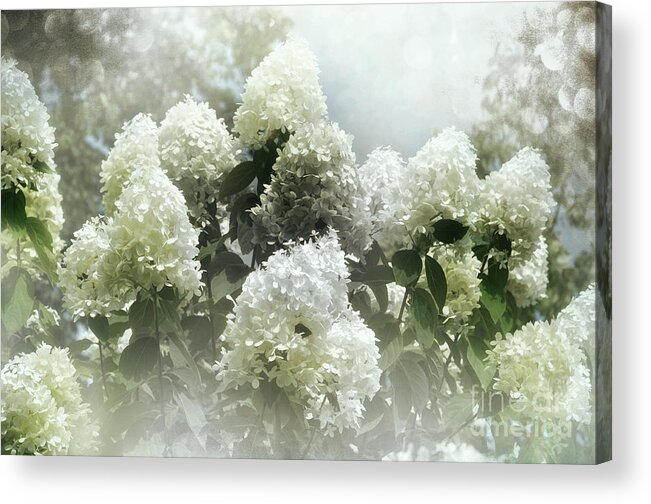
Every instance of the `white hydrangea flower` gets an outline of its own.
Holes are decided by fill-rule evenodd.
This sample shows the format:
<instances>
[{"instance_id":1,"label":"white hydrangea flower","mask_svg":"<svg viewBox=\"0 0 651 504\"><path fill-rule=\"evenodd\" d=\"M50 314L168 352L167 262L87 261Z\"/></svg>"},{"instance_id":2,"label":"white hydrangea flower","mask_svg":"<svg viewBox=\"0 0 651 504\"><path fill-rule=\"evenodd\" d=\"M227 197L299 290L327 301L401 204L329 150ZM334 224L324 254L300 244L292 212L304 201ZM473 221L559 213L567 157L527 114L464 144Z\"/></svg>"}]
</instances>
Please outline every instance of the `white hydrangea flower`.
<instances>
[{"instance_id":1,"label":"white hydrangea flower","mask_svg":"<svg viewBox=\"0 0 651 504\"><path fill-rule=\"evenodd\" d=\"M307 416L317 418L321 429L330 434L336 431L341 432L347 428L361 428L360 422L364 414L363 402L367 397L372 398L380 387L379 383L381 371L378 365L379 353L376 345L374 332L365 325L357 312L348 310L334 322L326 335L329 356L321 362L322 386L310 392ZM326 398L328 393L337 395L337 404L333 404Z\"/></svg>"},{"instance_id":2,"label":"white hydrangea flower","mask_svg":"<svg viewBox=\"0 0 651 504\"><path fill-rule=\"evenodd\" d=\"M14 454L39 454L43 455L94 454L97 447L98 427L91 419L89 406L82 401L80 387L75 378L76 371L69 358L67 350L51 347L42 343L35 352L17 355L4 366L1 373L2 393L2 409L1 413L2 435L2 452Z\"/></svg>"},{"instance_id":3,"label":"white hydrangea flower","mask_svg":"<svg viewBox=\"0 0 651 504\"><path fill-rule=\"evenodd\" d=\"M355 156L352 150L352 136L348 135L335 124L321 123L317 125L307 125L299 129L286 143L275 164L271 183L261 196L261 205L252 209L255 240L261 245L277 241L281 243L308 237L315 230L321 230L329 226L336 230L345 251L358 257L371 245L371 219L365 195L361 186L355 164Z\"/></svg>"},{"instance_id":4,"label":"white hydrangea flower","mask_svg":"<svg viewBox=\"0 0 651 504\"><path fill-rule=\"evenodd\" d=\"M183 192L192 216L196 219L201 219L205 212L205 204L215 200L221 178L236 165L236 142L227 129L223 119L218 119L217 114L206 102L196 103L189 94L185 99L170 109L161 123L159 135L161 164L168 176Z\"/></svg>"},{"instance_id":5,"label":"white hydrangea flower","mask_svg":"<svg viewBox=\"0 0 651 504\"><path fill-rule=\"evenodd\" d=\"M572 301L557 317L555 323L556 330L568 335L583 348L588 356L593 360L595 341L595 331L594 322L596 319L596 298L597 292L594 284L591 284L588 288L575 297Z\"/></svg>"},{"instance_id":6,"label":"white hydrangea flower","mask_svg":"<svg viewBox=\"0 0 651 504\"><path fill-rule=\"evenodd\" d=\"M498 335L493 349L488 352L488 361L497 366L499 376L495 382L495 389L506 393L516 405L512 409L523 417L535 421L566 422L574 421L588 425L591 418L591 377L585 350L586 343L595 339L595 320L594 287L590 287L587 291L578 296L552 322L540 321L526 325L512 334Z\"/></svg>"},{"instance_id":7,"label":"white hydrangea flower","mask_svg":"<svg viewBox=\"0 0 651 504\"><path fill-rule=\"evenodd\" d=\"M539 239L549 219L555 204L551 191L549 167L537 150L528 147L523 149L499 169L489 174L482 185L482 226L486 232L506 233L507 237L512 240L514 255L521 254L527 260L539 244Z\"/></svg>"},{"instance_id":8,"label":"white hydrangea flower","mask_svg":"<svg viewBox=\"0 0 651 504\"><path fill-rule=\"evenodd\" d=\"M461 330L472 314L473 310L479 306L479 301L481 296L479 272L481 267L481 263L472 252L472 242L468 237L454 244L433 247L430 251L431 256L440 264L445 274L447 285L446 301L441 313L445 318L446 329L453 332Z\"/></svg>"},{"instance_id":9,"label":"white hydrangea flower","mask_svg":"<svg viewBox=\"0 0 651 504\"><path fill-rule=\"evenodd\" d=\"M279 46L265 58L247 79L242 97L242 103L236 112L234 118L234 130L244 144L249 145L254 149L260 149L277 130L293 132L306 123L316 123L327 115L326 100L318 81L319 69L314 55L303 41L289 40Z\"/></svg>"},{"instance_id":10,"label":"white hydrangea flower","mask_svg":"<svg viewBox=\"0 0 651 504\"><path fill-rule=\"evenodd\" d=\"M158 163L159 154L158 149L158 129L156 124L149 115L139 114L123 125L122 131L115 134L115 143L106 160L101 163L100 179L103 185L101 189L104 194L104 204L109 215L115 210L115 203L136 167L149 166L153 163Z\"/></svg>"},{"instance_id":11,"label":"white hydrangea flower","mask_svg":"<svg viewBox=\"0 0 651 504\"><path fill-rule=\"evenodd\" d=\"M388 256L403 247L408 237L403 220L407 212L404 194L404 189L408 185L406 165L400 154L388 147L382 147L376 149L369 154L366 161L359 169L360 183L369 195L370 202L369 206L373 221L373 236Z\"/></svg>"},{"instance_id":12,"label":"white hydrangea flower","mask_svg":"<svg viewBox=\"0 0 651 504\"><path fill-rule=\"evenodd\" d=\"M433 222L441 218L456 220L474 228L479 212L477 205L479 182L476 172L476 150L465 133L449 127L435 137L431 138L417 154L408 160L407 171L410 182L404 186L404 196L407 207L407 225L409 229L427 227Z\"/></svg>"},{"instance_id":13,"label":"white hydrangea flower","mask_svg":"<svg viewBox=\"0 0 651 504\"><path fill-rule=\"evenodd\" d=\"M1 63L1 125L2 147L2 189L17 186L28 188L34 183L39 190L44 168L40 165L46 165L50 170L54 170L54 149L56 145L54 137L54 128L48 124L49 118L45 105L40 101L26 73L18 69L14 60L2 58Z\"/></svg>"},{"instance_id":14,"label":"white hydrangea flower","mask_svg":"<svg viewBox=\"0 0 651 504\"><path fill-rule=\"evenodd\" d=\"M129 284L125 285L117 281L117 272L105 267L106 258L111 252L112 246L110 242L108 229L112 226L112 219L96 217L88 220L75 234L71 244L64 253L62 263L59 267L59 285L63 294L64 305L76 318L85 316L106 315L112 311L122 309L126 304L135 300L135 293L133 287Z\"/></svg>"},{"instance_id":15,"label":"white hydrangea flower","mask_svg":"<svg viewBox=\"0 0 651 504\"><path fill-rule=\"evenodd\" d=\"M520 256L513 257L509 262L509 275L507 284L507 288L513 295L518 307L524 307L529 306L546 297L548 281L548 249L546 241L542 234L538 241L538 245L534 250L530 258L525 260Z\"/></svg>"},{"instance_id":16,"label":"white hydrangea flower","mask_svg":"<svg viewBox=\"0 0 651 504\"><path fill-rule=\"evenodd\" d=\"M377 364L379 357L373 332L364 325L357 313L350 308L347 297L347 271L344 254L335 233L331 233L314 241L309 241L272 255L263 267L248 275L222 338L225 345L221 362L215 367L223 388L235 387L248 383L257 388L261 381L273 381L291 400L306 406L306 419L316 418L327 433L358 427L363 411L364 397L372 397L379 388L380 369ZM338 408L325 398L331 394L336 394Z\"/></svg>"},{"instance_id":17,"label":"white hydrangea flower","mask_svg":"<svg viewBox=\"0 0 651 504\"><path fill-rule=\"evenodd\" d=\"M140 166L133 172L124 190L115 203L116 209L112 224L108 229L108 238L111 250L105 257L101 267L108 278L117 278L119 283L148 290L154 288L159 290L165 286L171 286L177 289L179 296L188 298L200 294L201 284L200 264L196 259L198 252L198 232L190 223L183 195L158 166Z\"/></svg>"}]
</instances>

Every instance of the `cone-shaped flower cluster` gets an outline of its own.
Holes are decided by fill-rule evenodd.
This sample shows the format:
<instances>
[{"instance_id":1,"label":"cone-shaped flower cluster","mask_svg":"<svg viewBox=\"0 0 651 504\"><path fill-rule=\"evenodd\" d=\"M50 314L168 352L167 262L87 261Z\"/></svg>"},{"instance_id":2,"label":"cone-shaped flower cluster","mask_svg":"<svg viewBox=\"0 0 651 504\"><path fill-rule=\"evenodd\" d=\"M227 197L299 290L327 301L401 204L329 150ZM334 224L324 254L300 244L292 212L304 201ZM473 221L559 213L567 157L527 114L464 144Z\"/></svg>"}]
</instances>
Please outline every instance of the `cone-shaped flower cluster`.
<instances>
[{"instance_id":1,"label":"cone-shaped flower cluster","mask_svg":"<svg viewBox=\"0 0 651 504\"><path fill-rule=\"evenodd\" d=\"M69 358L68 351L43 344L34 352L16 356L4 366L1 373L2 395L1 421L2 427L2 452L14 454L64 455L69 454L91 454L96 447L98 434L97 425L91 420L89 406L82 401L80 387L75 378L76 371Z\"/></svg>"},{"instance_id":2,"label":"cone-shaped flower cluster","mask_svg":"<svg viewBox=\"0 0 651 504\"><path fill-rule=\"evenodd\" d=\"M261 197L261 205L252 210L255 236L258 243L263 244L269 241L283 243L289 240L308 238L314 230L322 230L328 227L334 228L338 233L345 251L360 256L370 245L371 222L366 200L358 177L352 145L352 138L340 129L337 124L321 123L317 125L305 125L292 136L282 150L274 166L274 173L270 185Z\"/></svg>"},{"instance_id":3,"label":"cone-shaped flower cluster","mask_svg":"<svg viewBox=\"0 0 651 504\"><path fill-rule=\"evenodd\" d=\"M317 123L325 117L327 110L325 99L318 80L319 69L315 57L305 43L295 40L290 40L281 45L265 58L246 81L245 89L242 95L242 104L237 111L234 118L234 131L239 134L241 142L259 150L277 131L294 132L304 125Z\"/></svg>"},{"instance_id":4,"label":"cone-shaped flower cluster","mask_svg":"<svg viewBox=\"0 0 651 504\"><path fill-rule=\"evenodd\" d=\"M340 247L335 232L313 241L308 241L272 255L264 266L251 274L245 283L223 337L225 348L224 354L217 368L223 389L249 384L256 389L261 381L271 381L294 402L306 406L306 418L316 418L326 432L358 427L363 411L363 402L366 397L372 397L379 388L380 372L374 334L349 306L346 286L348 274L343 251Z\"/></svg>"}]
</instances>

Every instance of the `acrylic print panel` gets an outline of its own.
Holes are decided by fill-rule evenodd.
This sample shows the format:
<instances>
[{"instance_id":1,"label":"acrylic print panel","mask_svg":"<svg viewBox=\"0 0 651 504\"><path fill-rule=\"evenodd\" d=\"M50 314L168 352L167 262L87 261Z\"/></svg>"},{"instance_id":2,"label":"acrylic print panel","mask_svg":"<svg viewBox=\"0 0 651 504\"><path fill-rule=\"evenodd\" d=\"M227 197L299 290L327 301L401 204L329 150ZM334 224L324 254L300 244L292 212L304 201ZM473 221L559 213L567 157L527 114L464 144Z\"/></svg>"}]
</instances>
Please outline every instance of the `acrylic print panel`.
<instances>
[{"instance_id":1,"label":"acrylic print panel","mask_svg":"<svg viewBox=\"0 0 651 504\"><path fill-rule=\"evenodd\" d=\"M610 459L610 8L596 3L504 3L2 11L2 454L86 455L533 463L594 463Z\"/></svg>"}]
</instances>

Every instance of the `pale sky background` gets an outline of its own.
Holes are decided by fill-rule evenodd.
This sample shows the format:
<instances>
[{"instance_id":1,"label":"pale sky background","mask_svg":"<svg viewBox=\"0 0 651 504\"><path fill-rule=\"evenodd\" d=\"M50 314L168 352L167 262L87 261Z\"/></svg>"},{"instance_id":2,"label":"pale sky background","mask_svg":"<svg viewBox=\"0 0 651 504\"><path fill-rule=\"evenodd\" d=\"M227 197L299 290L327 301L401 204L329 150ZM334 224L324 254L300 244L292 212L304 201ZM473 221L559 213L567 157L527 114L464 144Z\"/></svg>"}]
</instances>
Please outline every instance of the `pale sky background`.
<instances>
[{"instance_id":1,"label":"pale sky background","mask_svg":"<svg viewBox=\"0 0 651 504\"><path fill-rule=\"evenodd\" d=\"M316 54L321 71L320 80L327 98L330 118L356 137L354 146L360 162L364 160L367 153L380 145L391 145L406 157L412 156L434 132L449 126L467 129L481 117L482 82L488 72L490 60L498 43L516 32L526 12L542 7L551 9L554 3L496 3L381 5L338 5L285 7L284 12L296 22L291 34L304 38Z\"/></svg>"}]
</instances>

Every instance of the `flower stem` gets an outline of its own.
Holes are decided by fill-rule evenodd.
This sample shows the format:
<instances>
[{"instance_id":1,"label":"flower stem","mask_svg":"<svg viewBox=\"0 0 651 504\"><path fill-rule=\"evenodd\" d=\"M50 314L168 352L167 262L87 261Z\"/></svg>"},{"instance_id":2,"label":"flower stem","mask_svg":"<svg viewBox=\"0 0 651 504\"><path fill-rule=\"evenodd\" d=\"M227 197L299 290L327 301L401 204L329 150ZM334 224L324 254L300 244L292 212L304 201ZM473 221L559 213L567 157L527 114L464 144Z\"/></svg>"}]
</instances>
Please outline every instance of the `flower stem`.
<instances>
[{"instance_id":1,"label":"flower stem","mask_svg":"<svg viewBox=\"0 0 651 504\"><path fill-rule=\"evenodd\" d=\"M213 297L210 277L208 277L207 286L207 292L210 306L211 310L210 314L211 332L212 358L215 363L217 361L216 338L215 316L212 310L213 306Z\"/></svg>"},{"instance_id":2,"label":"flower stem","mask_svg":"<svg viewBox=\"0 0 651 504\"><path fill-rule=\"evenodd\" d=\"M154 290L154 319L155 331L158 348L158 354L157 358L158 362L158 370L159 392L160 408L165 446L164 455L169 456L170 454L170 446L165 414L165 406L163 382L162 363L162 357L160 340L160 336L158 316L158 296L156 290Z\"/></svg>"},{"instance_id":3,"label":"flower stem","mask_svg":"<svg viewBox=\"0 0 651 504\"><path fill-rule=\"evenodd\" d=\"M21 254L20 239L17 239L16 242L16 251L17 267L20 268L21 268Z\"/></svg>"},{"instance_id":4,"label":"flower stem","mask_svg":"<svg viewBox=\"0 0 651 504\"><path fill-rule=\"evenodd\" d=\"M99 353L100 361L100 368L101 370L103 387L107 402L110 400L108 388L107 387L106 376L102 346L102 342L98 340Z\"/></svg>"},{"instance_id":5,"label":"flower stem","mask_svg":"<svg viewBox=\"0 0 651 504\"><path fill-rule=\"evenodd\" d=\"M399 326L401 325L403 316L407 301L409 293L410 293L410 288L408 287L404 289L406 290L405 291L401 305L398 317L398 324Z\"/></svg>"}]
</instances>

